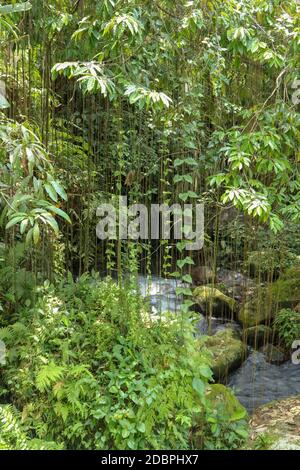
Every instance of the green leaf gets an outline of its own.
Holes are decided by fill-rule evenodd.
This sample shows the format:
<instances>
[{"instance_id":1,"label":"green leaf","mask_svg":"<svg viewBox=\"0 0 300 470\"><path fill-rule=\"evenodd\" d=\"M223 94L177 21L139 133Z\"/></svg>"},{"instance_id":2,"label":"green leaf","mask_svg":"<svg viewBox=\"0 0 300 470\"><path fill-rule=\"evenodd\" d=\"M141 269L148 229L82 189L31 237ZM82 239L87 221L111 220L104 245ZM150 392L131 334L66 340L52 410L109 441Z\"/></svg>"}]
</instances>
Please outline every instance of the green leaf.
<instances>
[{"instance_id":1,"label":"green leaf","mask_svg":"<svg viewBox=\"0 0 300 470\"><path fill-rule=\"evenodd\" d=\"M186 160L182 159L177 158L174 162L174 166L177 167L182 165L186 162L184 161Z\"/></svg>"},{"instance_id":2,"label":"green leaf","mask_svg":"<svg viewBox=\"0 0 300 470\"><path fill-rule=\"evenodd\" d=\"M55 206L51 205L50 204L47 208L53 212L60 216L68 222L71 223L71 219L70 218L64 211L60 209Z\"/></svg>"},{"instance_id":3,"label":"green leaf","mask_svg":"<svg viewBox=\"0 0 300 470\"><path fill-rule=\"evenodd\" d=\"M6 226L6 229L8 229L20 222L24 219L24 218L23 214L22 216L16 216L9 221Z\"/></svg>"},{"instance_id":4,"label":"green leaf","mask_svg":"<svg viewBox=\"0 0 300 470\"><path fill-rule=\"evenodd\" d=\"M41 218L46 220L43 221L48 224L49 224L56 234L59 232L59 228L57 222L51 214L47 213L43 213L43 216L42 214Z\"/></svg>"},{"instance_id":5,"label":"green leaf","mask_svg":"<svg viewBox=\"0 0 300 470\"><path fill-rule=\"evenodd\" d=\"M204 364L203 364L199 366L199 374L204 377L210 379L212 376L212 372L209 366Z\"/></svg>"},{"instance_id":6,"label":"green leaf","mask_svg":"<svg viewBox=\"0 0 300 470\"><path fill-rule=\"evenodd\" d=\"M191 257L187 257L182 260L177 260L177 266L181 269L186 265L194 265L194 262Z\"/></svg>"},{"instance_id":7,"label":"green leaf","mask_svg":"<svg viewBox=\"0 0 300 470\"><path fill-rule=\"evenodd\" d=\"M142 432L140 433L145 433L146 429L145 424L143 423L139 423L137 426L138 431Z\"/></svg>"},{"instance_id":8,"label":"green leaf","mask_svg":"<svg viewBox=\"0 0 300 470\"><path fill-rule=\"evenodd\" d=\"M23 234L24 234L25 231L28 225L29 221L28 219L24 219L24 221L23 219L20 225L20 233Z\"/></svg>"},{"instance_id":9,"label":"green leaf","mask_svg":"<svg viewBox=\"0 0 300 470\"><path fill-rule=\"evenodd\" d=\"M33 238L34 244L37 244L39 242L40 236L40 231L38 223L36 222L33 228Z\"/></svg>"},{"instance_id":10,"label":"green leaf","mask_svg":"<svg viewBox=\"0 0 300 470\"><path fill-rule=\"evenodd\" d=\"M188 283L192 283L193 281L191 275L187 274L183 276L182 279L184 282Z\"/></svg>"},{"instance_id":11,"label":"green leaf","mask_svg":"<svg viewBox=\"0 0 300 470\"><path fill-rule=\"evenodd\" d=\"M33 234L33 230L32 228L27 232L26 239L26 244L29 244L31 242Z\"/></svg>"},{"instance_id":12,"label":"green leaf","mask_svg":"<svg viewBox=\"0 0 300 470\"><path fill-rule=\"evenodd\" d=\"M198 166L198 165L197 161L193 158L191 157L189 157L184 160L187 165L194 166Z\"/></svg>"},{"instance_id":13,"label":"green leaf","mask_svg":"<svg viewBox=\"0 0 300 470\"><path fill-rule=\"evenodd\" d=\"M188 296L192 297L193 295L193 293L191 289L189 288L182 287L178 287L175 289L176 295L181 296L179 295Z\"/></svg>"},{"instance_id":14,"label":"green leaf","mask_svg":"<svg viewBox=\"0 0 300 470\"><path fill-rule=\"evenodd\" d=\"M44 186L45 189L48 194L53 201L56 202L58 201L57 193L53 186L47 183Z\"/></svg>"},{"instance_id":15,"label":"green leaf","mask_svg":"<svg viewBox=\"0 0 300 470\"><path fill-rule=\"evenodd\" d=\"M204 395L205 391L205 383L200 379L195 377L192 382L192 386L195 391L202 397Z\"/></svg>"},{"instance_id":16,"label":"green leaf","mask_svg":"<svg viewBox=\"0 0 300 470\"><path fill-rule=\"evenodd\" d=\"M67 195L64 189L60 184L58 181L52 180L50 182L56 192L63 200L67 201Z\"/></svg>"}]
</instances>

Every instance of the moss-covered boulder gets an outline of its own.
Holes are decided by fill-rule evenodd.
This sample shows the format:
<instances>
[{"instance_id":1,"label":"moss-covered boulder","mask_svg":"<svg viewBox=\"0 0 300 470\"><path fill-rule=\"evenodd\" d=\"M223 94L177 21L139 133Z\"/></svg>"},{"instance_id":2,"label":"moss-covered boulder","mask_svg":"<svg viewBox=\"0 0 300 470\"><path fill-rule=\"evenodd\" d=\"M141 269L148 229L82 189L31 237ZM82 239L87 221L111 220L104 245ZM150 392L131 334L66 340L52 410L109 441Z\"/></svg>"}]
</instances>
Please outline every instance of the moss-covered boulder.
<instances>
[{"instance_id":1,"label":"moss-covered boulder","mask_svg":"<svg viewBox=\"0 0 300 470\"><path fill-rule=\"evenodd\" d=\"M285 399L272 402L257 409L253 415L250 424L250 433L251 437L249 447L255 449L278 450L300 450L300 396L296 396Z\"/></svg>"},{"instance_id":2,"label":"moss-covered boulder","mask_svg":"<svg viewBox=\"0 0 300 470\"><path fill-rule=\"evenodd\" d=\"M260 288L253 297L249 299L242 305L240 310L238 314L238 320L243 324L244 328L248 328L256 326L262 323L269 323L275 314L275 309L273 297L271 293L265 288Z\"/></svg>"},{"instance_id":3,"label":"moss-covered boulder","mask_svg":"<svg viewBox=\"0 0 300 470\"><path fill-rule=\"evenodd\" d=\"M212 356L212 368L214 379L218 381L225 379L229 373L238 368L246 357L247 353L247 349L244 343L239 339L237 337L234 331L230 329L226 329L218 332L214 335L207 338L205 343Z\"/></svg>"},{"instance_id":4,"label":"moss-covered boulder","mask_svg":"<svg viewBox=\"0 0 300 470\"><path fill-rule=\"evenodd\" d=\"M238 314L238 320L247 328L261 324L265 324L269 325L271 320L275 317L277 311L283 308L295 308L300 302L300 264L298 264L288 269L274 282L269 284L263 288L259 288L253 296L244 302Z\"/></svg>"},{"instance_id":5,"label":"moss-covered boulder","mask_svg":"<svg viewBox=\"0 0 300 470\"><path fill-rule=\"evenodd\" d=\"M272 328L269 327L265 325L259 325L248 328L246 328L243 332L243 340L249 345L256 349L257 349L263 345L272 341L273 339L274 334Z\"/></svg>"},{"instance_id":6,"label":"moss-covered boulder","mask_svg":"<svg viewBox=\"0 0 300 470\"><path fill-rule=\"evenodd\" d=\"M256 290L257 285L255 281L241 273L242 272L221 268L217 272L217 276L216 280L217 282L216 287L227 295L234 298L239 302L247 296L248 296Z\"/></svg>"},{"instance_id":7,"label":"moss-covered boulder","mask_svg":"<svg viewBox=\"0 0 300 470\"><path fill-rule=\"evenodd\" d=\"M211 315L216 317L227 318L233 318L237 309L237 305L235 300L227 296L222 292L216 288L212 286L200 286L195 289L194 290L193 294L196 302L199 306L202 312L207 315Z\"/></svg>"},{"instance_id":8,"label":"moss-covered boulder","mask_svg":"<svg viewBox=\"0 0 300 470\"><path fill-rule=\"evenodd\" d=\"M300 263L287 270L281 275L277 281L270 285L269 290L275 303L278 304L278 308L295 308L300 302Z\"/></svg>"}]
</instances>

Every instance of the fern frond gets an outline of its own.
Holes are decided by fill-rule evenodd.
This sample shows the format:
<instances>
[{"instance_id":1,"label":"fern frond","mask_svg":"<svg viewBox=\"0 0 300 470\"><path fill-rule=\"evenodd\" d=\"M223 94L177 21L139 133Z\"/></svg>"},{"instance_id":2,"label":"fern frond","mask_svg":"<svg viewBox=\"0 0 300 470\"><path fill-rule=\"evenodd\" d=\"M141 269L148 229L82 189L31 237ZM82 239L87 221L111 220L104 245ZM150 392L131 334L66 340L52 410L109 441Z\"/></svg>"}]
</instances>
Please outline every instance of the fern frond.
<instances>
[{"instance_id":1,"label":"fern frond","mask_svg":"<svg viewBox=\"0 0 300 470\"><path fill-rule=\"evenodd\" d=\"M37 374L36 381L36 385L39 391L44 391L50 386L54 383L61 379L65 371L65 367L57 365L53 362L49 364L42 367Z\"/></svg>"}]
</instances>

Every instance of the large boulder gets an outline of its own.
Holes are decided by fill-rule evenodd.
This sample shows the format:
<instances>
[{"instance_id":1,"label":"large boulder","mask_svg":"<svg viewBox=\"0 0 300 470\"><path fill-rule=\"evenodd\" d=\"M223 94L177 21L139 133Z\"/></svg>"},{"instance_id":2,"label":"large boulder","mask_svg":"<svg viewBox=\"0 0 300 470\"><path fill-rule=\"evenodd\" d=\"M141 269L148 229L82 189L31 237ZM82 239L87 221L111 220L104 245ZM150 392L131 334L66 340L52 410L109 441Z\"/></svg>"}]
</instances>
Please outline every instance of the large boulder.
<instances>
[{"instance_id":1,"label":"large boulder","mask_svg":"<svg viewBox=\"0 0 300 470\"><path fill-rule=\"evenodd\" d=\"M228 295L234 298L239 301L252 294L255 290L257 285L256 282L243 274L241 272L222 268L217 271L216 283L217 281L217 286L220 286L221 290L225 292Z\"/></svg>"},{"instance_id":2,"label":"large boulder","mask_svg":"<svg viewBox=\"0 0 300 470\"><path fill-rule=\"evenodd\" d=\"M249 328L246 328L243 332L243 338L246 343L256 349L272 341L273 339L274 334L273 329L265 325L256 325L258 326L253 326Z\"/></svg>"},{"instance_id":3,"label":"large boulder","mask_svg":"<svg viewBox=\"0 0 300 470\"><path fill-rule=\"evenodd\" d=\"M289 398L272 402L257 409L253 415L250 424L250 448L272 450L300 450L300 396Z\"/></svg>"},{"instance_id":4,"label":"large boulder","mask_svg":"<svg viewBox=\"0 0 300 470\"><path fill-rule=\"evenodd\" d=\"M220 331L219 331L214 335L206 339L205 344L207 348L212 354L212 368L214 380L219 381L227 378L228 374L240 366L247 355L247 349L244 343L238 338L233 330L229 329L225 329Z\"/></svg>"},{"instance_id":5,"label":"large boulder","mask_svg":"<svg viewBox=\"0 0 300 470\"><path fill-rule=\"evenodd\" d=\"M244 328L249 328L266 322L268 325L275 314L274 303L272 293L268 289L264 288L260 288L253 297L245 301L242 305L240 310L238 314L238 318L239 322L243 324Z\"/></svg>"},{"instance_id":6,"label":"large boulder","mask_svg":"<svg viewBox=\"0 0 300 470\"><path fill-rule=\"evenodd\" d=\"M261 324L265 324L269 325L271 320L275 317L277 311L283 308L295 308L300 302L300 264L298 264L293 267L288 269L274 282L269 284L265 287L257 289L256 293L246 300L242 305L238 315L238 319L244 326L246 328Z\"/></svg>"},{"instance_id":7,"label":"large boulder","mask_svg":"<svg viewBox=\"0 0 300 470\"><path fill-rule=\"evenodd\" d=\"M211 316L223 318L233 318L237 309L237 304L235 300L227 296L215 287L211 286L201 286L194 289L193 293L195 300L204 314Z\"/></svg>"},{"instance_id":8,"label":"large boulder","mask_svg":"<svg viewBox=\"0 0 300 470\"><path fill-rule=\"evenodd\" d=\"M272 296L279 308L295 308L300 302L300 263L287 270L281 275L277 281L270 285L269 289Z\"/></svg>"}]
</instances>

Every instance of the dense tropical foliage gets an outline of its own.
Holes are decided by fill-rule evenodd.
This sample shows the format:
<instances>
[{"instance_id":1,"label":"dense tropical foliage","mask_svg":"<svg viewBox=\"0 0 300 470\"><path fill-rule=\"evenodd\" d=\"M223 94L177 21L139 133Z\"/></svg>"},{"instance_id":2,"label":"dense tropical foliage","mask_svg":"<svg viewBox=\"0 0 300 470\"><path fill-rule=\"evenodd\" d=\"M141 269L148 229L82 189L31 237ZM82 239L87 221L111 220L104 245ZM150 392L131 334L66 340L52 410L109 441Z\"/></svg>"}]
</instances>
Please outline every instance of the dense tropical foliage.
<instances>
[{"instance_id":1,"label":"dense tropical foliage","mask_svg":"<svg viewBox=\"0 0 300 470\"><path fill-rule=\"evenodd\" d=\"M248 415L229 390L219 388L213 355L206 338L196 333L199 316L195 303L211 317L214 305L208 295L216 296L214 278L205 292L205 301L195 296L193 266L206 265L216 274L219 268L237 269L255 280L256 298L243 297L242 314L230 303L230 312L247 331L263 323L265 335L282 348L285 357L299 335L299 297L300 147L300 6L298 0L183 0L48 0L6 1L0 3L0 338L6 348L5 362L0 367L0 449L234 449L248 446ZM106 201L117 206L119 196L126 196L130 204L204 203L205 210L205 248L194 253L185 251L186 240L99 240L96 235L97 207ZM182 280L176 294L184 299L179 313L169 312L158 318L152 316L150 303L142 297L137 280L138 273ZM261 304L267 304L273 312L261 318ZM250 323L253 302L259 315ZM218 294L218 304L229 302Z\"/></svg>"}]
</instances>

